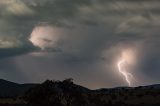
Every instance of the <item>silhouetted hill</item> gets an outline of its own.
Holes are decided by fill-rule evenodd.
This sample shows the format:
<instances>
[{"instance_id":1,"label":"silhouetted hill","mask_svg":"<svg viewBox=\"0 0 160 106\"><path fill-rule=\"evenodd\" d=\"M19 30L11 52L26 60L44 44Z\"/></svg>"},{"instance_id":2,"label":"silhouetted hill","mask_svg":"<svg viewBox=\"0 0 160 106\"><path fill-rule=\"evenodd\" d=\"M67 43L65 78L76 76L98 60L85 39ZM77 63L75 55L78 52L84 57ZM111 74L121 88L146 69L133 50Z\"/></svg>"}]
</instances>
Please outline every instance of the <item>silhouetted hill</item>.
<instances>
[{"instance_id":1,"label":"silhouetted hill","mask_svg":"<svg viewBox=\"0 0 160 106\"><path fill-rule=\"evenodd\" d=\"M27 102L30 106L53 106L51 105L58 106L160 106L160 88L158 84L156 85L145 86L135 87L120 87L107 89L91 90L90 90L86 88L75 84L71 81L70 80L58 81L50 81L48 80L40 85L39 85L32 89L31 89L27 92L25 97Z\"/></svg>"},{"instance_id":2,"label":"silhouetted hill","mask_svg":"<svg viewBox=\"0 0 160 106\"><path fill-rule=\"evenodd\" d=\"M63 81L56 81L48 80L41 84L19 84L0 79L0 93L1 97L14 97L21 96L21 100L17 99L12 101L12 103L17 103L22 105L23 106L29 105L30 106L160 106L160 86L159 84L146 86L132 87L128 87L106 88L95 90L91 90L82 86L73 83L72 79L67 79ZM3 101L9 101L7 100L0 100L0 106Z\"/></svg>"},{"instance_id":3,"label":"silhouetted hill","mask_svg":"<svg viewBox=\"0 0 160 106\"><path fill-rule=\"evenodd\" d=\"M0 97L14 97L22 95L28 90L33 87L37 85L35 84L19 84L12 82L1 79L0 80Z\"/></svg>"}]
</instances>

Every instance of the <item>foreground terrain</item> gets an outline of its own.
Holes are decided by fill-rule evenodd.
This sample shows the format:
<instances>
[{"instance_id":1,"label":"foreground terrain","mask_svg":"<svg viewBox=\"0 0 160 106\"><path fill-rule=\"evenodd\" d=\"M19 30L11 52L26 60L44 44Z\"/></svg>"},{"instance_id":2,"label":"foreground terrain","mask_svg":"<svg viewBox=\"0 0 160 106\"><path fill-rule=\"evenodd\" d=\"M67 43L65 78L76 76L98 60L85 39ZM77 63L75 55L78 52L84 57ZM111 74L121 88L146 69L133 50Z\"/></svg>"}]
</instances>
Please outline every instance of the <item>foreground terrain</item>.
<instances>
[{"instance_id":1,"label":"foreground terrain","mask_svg":"<svg viewBox=\"0 0 160 106\"><path fill-rule=\"evenodd\" d=\"M26 106L24 105L33 106L118 106L160 106L160 85L142 86L133 88L131 87L121 87L109 89L105 89L91 90L73 83L72 79L67 79L63 81L54 81L48 80L41 84L18 84L3 80L0 80L0 98L1 96L0 102L0 106Z\"/></svg>"}]
</instances>

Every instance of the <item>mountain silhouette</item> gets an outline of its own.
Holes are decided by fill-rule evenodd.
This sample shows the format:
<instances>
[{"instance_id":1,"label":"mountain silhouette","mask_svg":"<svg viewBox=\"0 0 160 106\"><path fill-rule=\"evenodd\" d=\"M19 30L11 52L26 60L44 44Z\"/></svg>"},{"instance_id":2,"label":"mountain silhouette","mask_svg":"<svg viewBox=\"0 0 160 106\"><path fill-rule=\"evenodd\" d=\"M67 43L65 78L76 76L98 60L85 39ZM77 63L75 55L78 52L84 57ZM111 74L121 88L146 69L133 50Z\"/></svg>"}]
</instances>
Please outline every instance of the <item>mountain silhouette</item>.
<instances>
[{"instance_id":1,"label":"mountain silhouette","mask_svg":"<svg viewBox=\"0 0 160 106\"><path fill-rule=\"evenodd\" d=\"M91 90L85 87L73 83L72 79L66 79L63 81L59 81L47 80L44 82L40 84L19 84L1 79L0 80L0 99L3 98L16 98L21 97L21 100L17 99L13 100L14 101L18 101L17 103L22 105L23 106L118 106L160 106L160 84L150 85L146 86L132 87L124 87L108 88L104 88L95 90ZM14 104L15 105L8 105L11 106L18 106ZM0 101L0 105L2 106L1 103L1 99ZM12 102L11 104L12 104L17 102ZM7 102L7 104L10 104L10 103Z\"/></svg>"},{"instance_id":2,"label":"mountain silhouette","mask_svg":"<svg viewBox=\"0 0 160 106\"><path fill-rule=\"evenodd\" d=\"M15 97L23 95L26 91L33 87L37 85L38 84L20 84L12 82L6 80L0 79L0 97Z\"/></svg>"}]
</instances>

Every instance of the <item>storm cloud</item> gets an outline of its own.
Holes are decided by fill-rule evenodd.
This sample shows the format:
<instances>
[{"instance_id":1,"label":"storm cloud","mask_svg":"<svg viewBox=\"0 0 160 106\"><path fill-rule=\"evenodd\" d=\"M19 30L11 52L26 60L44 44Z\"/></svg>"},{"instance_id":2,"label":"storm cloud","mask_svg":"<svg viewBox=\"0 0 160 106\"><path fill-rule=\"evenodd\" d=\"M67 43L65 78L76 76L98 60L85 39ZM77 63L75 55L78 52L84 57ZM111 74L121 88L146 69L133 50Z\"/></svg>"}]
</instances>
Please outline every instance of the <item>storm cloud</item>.
<instances>
[{"instance_id":1,"label":"storm cloud","mask_svg":"<svg viewBox=\"0 0 160 106\"><path fill-rule=\"evenodd\" d=\"M64 78L71 77L79 84L92 88L126 86L126 83L122 76L117 73L117 60L120 56L123 50L132 49L136 52L136 63L132 69L131 73L135 76L136 80L133 86L143 85L156 83L160 83L159 71L160 67L160 49L159 51L160 39L159 31L160 23L159 19L160 17L160 2L157 0L115 0L111 1L103 0L48 0L0 0L0 62L4 63L0 67L1 77L10 80L24 82L40 82L46 79L58 79L63 80ZM12 74L14 73L21 73L19 74Z\"/></svg>"}]
</instances>

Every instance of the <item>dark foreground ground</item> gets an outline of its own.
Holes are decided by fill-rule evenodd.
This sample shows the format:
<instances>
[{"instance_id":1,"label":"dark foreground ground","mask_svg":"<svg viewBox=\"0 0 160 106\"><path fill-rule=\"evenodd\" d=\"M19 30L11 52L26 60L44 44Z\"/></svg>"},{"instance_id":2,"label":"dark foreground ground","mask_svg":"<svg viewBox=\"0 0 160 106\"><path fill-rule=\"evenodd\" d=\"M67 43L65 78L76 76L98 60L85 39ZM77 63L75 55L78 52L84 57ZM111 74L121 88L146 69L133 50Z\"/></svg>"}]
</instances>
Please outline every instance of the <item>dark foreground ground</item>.
<instances>
[{"instance_id":1,"label":"dark foreground ground","mask_svg":"<svg viewBox=\"0 0 160 106\"><path fill-rule=\"evenodd\" d=\"M0 102L0 106L160 106L160 85L155 85L140 87L131 88L129 87L122 87L110 89L106 89L92 90L86 88L75 84L72 81L72 79L67 79L63 81L54 81L48 80L41 84L28 84L27 86L17 85L15 86L12 82L5 84L4 80L2 85L0 80L0 95L1 97ZM11 87L14 85L14 87L17 87L17 91ZM6 86L6 88L3 92L3 90ZM9 93L12 93L13 91L14 95ZM9 91L7 89L10 87Z\"/></svg>"}]
</instances>

